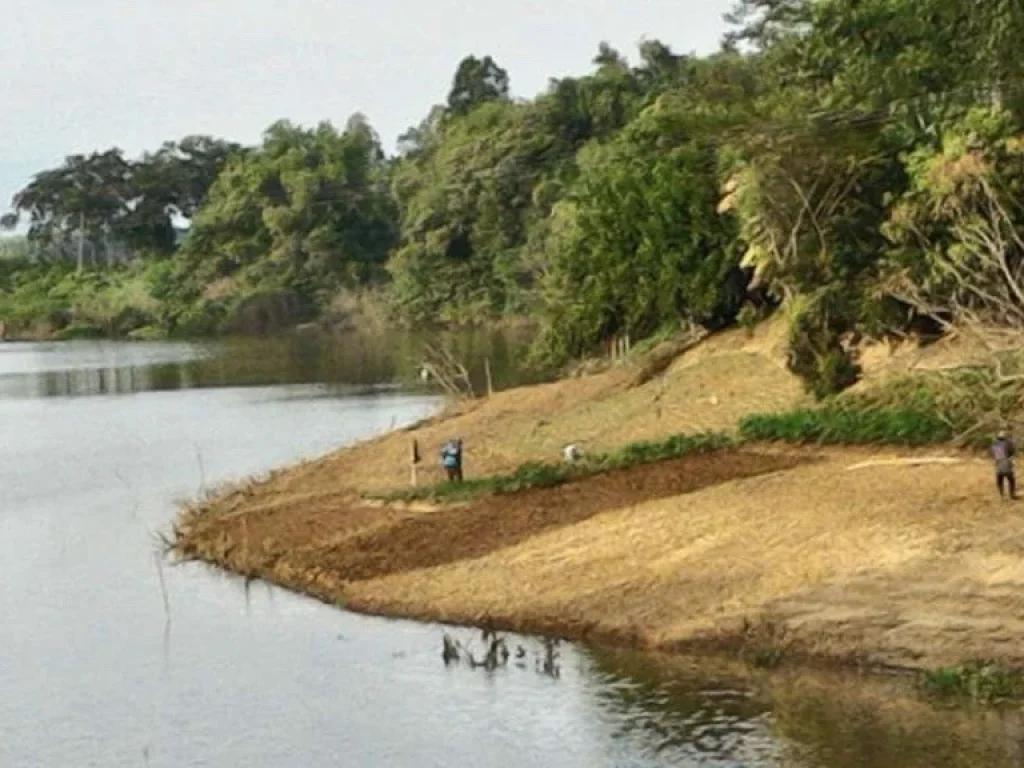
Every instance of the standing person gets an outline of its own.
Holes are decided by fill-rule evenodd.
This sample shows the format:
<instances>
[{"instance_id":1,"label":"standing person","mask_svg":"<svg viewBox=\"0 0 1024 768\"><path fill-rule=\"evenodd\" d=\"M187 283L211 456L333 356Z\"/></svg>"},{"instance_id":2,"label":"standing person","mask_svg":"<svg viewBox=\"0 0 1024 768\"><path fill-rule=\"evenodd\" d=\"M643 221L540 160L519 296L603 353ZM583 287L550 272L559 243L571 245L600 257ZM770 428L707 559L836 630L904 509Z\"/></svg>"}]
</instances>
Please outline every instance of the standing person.
<instances>
[{"instance_id":1,"label":"standing person","mask_svg":"<svg viewBox=\"0 0 1024 768\"><path fill-rule=\"evenodd\" d=\"M448 481L451 482L461 482L463 478L462 475L462 439L448 440L442 447L441 452L442 464L446 472Z\"/></svg>"},{"instance_id":2,"label":"standing person","mask_svg":"<svg viewBox=\"0 0 1024 768\"><path fill-rule=\"evenodd\" d=\"M1008 486L1010 500L1017 500L1015 474L1013 459L1015 454L1015 447L1006 430L1000 430L992 445L991 452L995 465L997 485L1001 498L1007 497L1003 486Z\"/></svg>"}]
</instances>

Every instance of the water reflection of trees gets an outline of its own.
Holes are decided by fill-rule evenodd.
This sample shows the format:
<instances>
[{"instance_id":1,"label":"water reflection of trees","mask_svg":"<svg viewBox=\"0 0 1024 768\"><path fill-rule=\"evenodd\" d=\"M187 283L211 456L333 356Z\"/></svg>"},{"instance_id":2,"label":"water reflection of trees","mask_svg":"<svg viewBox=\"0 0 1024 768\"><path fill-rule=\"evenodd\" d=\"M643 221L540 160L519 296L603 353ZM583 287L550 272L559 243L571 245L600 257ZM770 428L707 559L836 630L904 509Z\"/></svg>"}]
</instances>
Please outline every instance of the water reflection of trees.
<instances>
[{"instance_id":1,"label":"water reflection of trees","mask_svg":"<svg viewBox=\"0 0 1024 768\"><path fill-rule=\"evenodd\" d=\"M805 676L772 681L773 721L776 734L791 746L792 755L800 757L799 765L827 768L871 766L875 768L1009 768L1024 765L1024 732L1020 712L971 711L939 709L915 696L906 683Z\"/></svg>"},{"instance_id":2,"label":"water reflection of trees","mask_svg":"<svg viewBox=\"0 0 1024 768\"><path fill-rule=\"evenodd\" d=\"M778 765L778 750L769 727L770 706L758 697L749 680L725 667L713 669L679 661L670 669L651 656L593 651L588 653L597 701L612 730L612 739L630 742L635 748L658 763L667 759L673 764L712 766L761 766Z\"/></svg>"},{"instance_id":3,"label":"water reflection of trees","mask_svg":"<svg viewBox=\"0 0 1024 768\"><path fill-rule=\"evenodd\" d=\"M146 391L189 388L194 385L187 365L172 363L150 366L133 366L98 368L82 368L41 372L25 376L16 376L17 382L6 388L11 394L37 397L94 396L128 394Z\"/></svg>"},{"instance_id":4,"label":"water reflection of trees","mask_svg":"<svg viewBox=\"0 0 1024 768\"><path fill-rule=\"evenodd\" d=\"M510 666L526 671L532 666L537 673L555 680L560 679L562 662L561 641L553 638L530 638L502 635L491 630L483 629L480 634L481 645L479 650L475 647L470 633L453 634L445 633L442 637L442 660L446 666L463 663L473 669L481 668L489 673Z\"/></svg>"},{"instance_id":5,"label":"water reflection of trees","mask_svg":"<svg viewBox=\"0 0 1024 768\"><path fill-rule=\"evenodd\" d=\"M848 675L784 674L754 674L720 663L594 651L589 655L596 677L595 694L613 726L616 738L642 743L644 751L663 756L668 754L703 765L780 765L804 768L1009 768L1024 765L1024 728L1021 713L972 712L940 710L917 698L906 682L859 679Z\"/></svg>"},{"instance_id":6,"label":"water reflection of trees","mask_svg":"<svg viewBox=\"0 0 1024 768\"><path fill-rule=\"evenodd\" d=\"M9 396L54 397L108 395L207 387L270 386L316 383L324 385L330 394L345 394L386 383L416 383L423 345L430 336L421 332L391 332L376 333L297 334L286 337L224 340L207 348L209 353L194 359L173 362L111 359L111 364L6 376L0 380L0 393ZM526 336L493 330L444 334L469 369L476 385L483 381L484 359L489 359L495 384L499 388L527 381L524 365Z\"/></svg>"}]
</instances>

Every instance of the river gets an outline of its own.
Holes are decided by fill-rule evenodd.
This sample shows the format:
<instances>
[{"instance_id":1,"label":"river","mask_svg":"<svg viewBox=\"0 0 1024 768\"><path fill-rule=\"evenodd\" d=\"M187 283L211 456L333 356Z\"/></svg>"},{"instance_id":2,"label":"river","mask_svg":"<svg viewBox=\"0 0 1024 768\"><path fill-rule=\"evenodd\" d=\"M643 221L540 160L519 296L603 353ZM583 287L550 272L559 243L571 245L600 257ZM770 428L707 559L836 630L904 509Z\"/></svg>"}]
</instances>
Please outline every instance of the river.
<instances>
[{"instance_id":1,"label":"river","mask_svg":"<svg viewBox=\"0 0 1024 768\"><path fill-rule=\"evenodd\" d=\"M265 585L251 585L198 564L171 566L160 559L157 534L168 530L176 501L420 418L437 406L434 395L409 393L410 349L395 340L346 338L199 344L145 343L0 344L0 765L7 767L240 766L251 768L326 766L785 766L814 768L1021 765L1024 734L1017 713L940 711L914 700L903 683L789 674L754 674L729 664L613 653L569 645L559 647L555 670L537 667L541 642L519 637L526 658L494 672L441 662L442 635L447 631L469 643L478 633L353 615ZM516 345L484 344L499 383L515 383Z\"/></svg>"}]
</instances>

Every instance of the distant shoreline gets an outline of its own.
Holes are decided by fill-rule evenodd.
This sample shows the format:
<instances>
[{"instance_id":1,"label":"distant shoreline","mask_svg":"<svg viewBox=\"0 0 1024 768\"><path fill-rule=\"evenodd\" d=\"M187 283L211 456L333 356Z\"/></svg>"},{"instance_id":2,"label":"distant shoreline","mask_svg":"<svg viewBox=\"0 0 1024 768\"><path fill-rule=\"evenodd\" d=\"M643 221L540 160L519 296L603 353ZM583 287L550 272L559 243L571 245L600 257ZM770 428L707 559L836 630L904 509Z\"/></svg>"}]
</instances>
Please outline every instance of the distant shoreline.
<instances>
[{"instance_id":1,"label":"distant shoreline","mask_svg":"<svg viewBox=\"0 0 1024 768\"><path fill-rule=\"evenodd\" d=\"M380 331L411 331L408 327L401 324L360 323L351 321L337 322L325 321L291 325L277 329L270 333L256 333L228 332L216 334L190 335L168 334L154 328L137 329L138 333L119 334L94 325L81 325L71 324L61 328L48 324L37 324L33 327L13 329L0 320L0 342L38 342L88 340L125 341L195 341L240 338L259 338L267 336L298 336L304 334L332 335L350 333L366 333ZM466 332L475 330L500 331L534 328L537 321L525 316L507 316L484 323L461 325L446 324L435 328L435 332Z\"/></svg>"}]
</instances>

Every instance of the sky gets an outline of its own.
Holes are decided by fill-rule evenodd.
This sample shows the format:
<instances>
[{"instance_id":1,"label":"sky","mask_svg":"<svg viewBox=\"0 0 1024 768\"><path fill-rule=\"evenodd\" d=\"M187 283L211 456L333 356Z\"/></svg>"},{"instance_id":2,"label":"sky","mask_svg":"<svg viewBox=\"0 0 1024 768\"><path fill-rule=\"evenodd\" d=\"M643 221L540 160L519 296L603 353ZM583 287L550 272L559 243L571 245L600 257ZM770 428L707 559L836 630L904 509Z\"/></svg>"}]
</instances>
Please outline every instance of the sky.
<instances>
[{"instance_id":1,"label":"sky","mask_svg":"<svg viewBox=\"0 0 1024 768\"><path fill-rule=\"evenodd\" d=\"M601 41L607 41L635 61L636 45L644 39L659 39L681 53L715 51L726 27L722 17L734 0L197 0L0 0L0 212L6 211L11 196L38 171L58 165L66 155L119 147L132 156L188 134L209 134L247 144L257 143L264 128L282 117L307 126L326 119L341 127L353 112L365 113L390 152L398 135L445 99L456 65L465 55L490 55L509 72L514 96L530 97L544 89L551 77L586 73Z\"/></svg>"}]
</instances>

